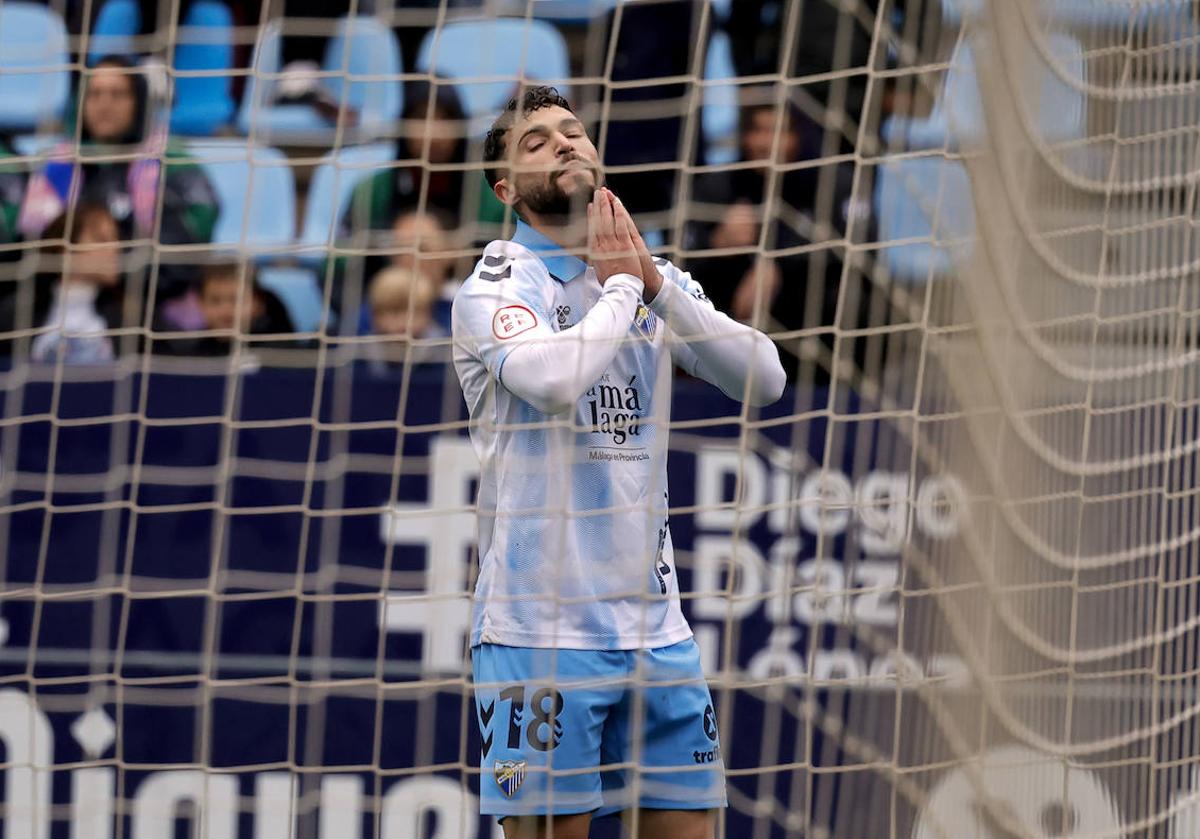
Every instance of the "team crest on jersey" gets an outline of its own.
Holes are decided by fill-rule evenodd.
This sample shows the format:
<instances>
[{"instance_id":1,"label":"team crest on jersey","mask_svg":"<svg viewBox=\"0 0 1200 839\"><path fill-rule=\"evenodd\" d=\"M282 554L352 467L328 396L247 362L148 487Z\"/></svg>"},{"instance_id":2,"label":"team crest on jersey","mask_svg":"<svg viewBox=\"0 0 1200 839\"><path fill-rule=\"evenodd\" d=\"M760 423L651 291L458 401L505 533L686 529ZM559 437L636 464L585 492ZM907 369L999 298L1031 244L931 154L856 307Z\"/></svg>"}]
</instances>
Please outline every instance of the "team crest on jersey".
<instances>
[{"instance_id":1,"label":"team crest on jersey","mask_svg":"<svg viewBox=\"0 0 1200 839\"><path fill-rule=\"evenodd\" d=\"M645 338L652 339L654 334L656 323L655 315L643 304L639 304L635 317L634 324L635 327Z\"/></svg>"},{"instance_id":2,"label":"team crest on jersey","mask_svg":"<svg viewBox=\"0 0 1200 839\"><path fill-rule=\"evenodd\" d=\"M525 778L527 761L523 760L518 761L510 760L497 760L494 765L496 782L507 799L511 798L517 793Z\"/></svg>"}]
</instances>

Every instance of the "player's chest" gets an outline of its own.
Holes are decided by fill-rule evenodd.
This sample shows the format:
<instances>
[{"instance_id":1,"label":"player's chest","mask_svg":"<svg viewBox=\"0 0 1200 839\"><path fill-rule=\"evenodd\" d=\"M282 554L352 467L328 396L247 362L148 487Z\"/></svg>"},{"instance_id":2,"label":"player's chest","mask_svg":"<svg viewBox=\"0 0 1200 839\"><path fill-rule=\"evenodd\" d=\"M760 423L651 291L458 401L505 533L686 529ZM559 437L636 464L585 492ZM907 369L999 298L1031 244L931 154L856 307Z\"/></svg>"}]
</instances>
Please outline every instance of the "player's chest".
<instances>
[{"instance_id":1,"label":"player's chest","mask_svg":"<svg viewBox=\"0 0 1200 839\"><path fill-rule=\"evenodd\" d=\"M586 275L577 278L571 282L557 286L551 313L552 318L551 325L555 331L560 332L578 325L597 303L603 290L590 268ZM659 318L644 304L639 302L636 316L630 330L630 339L618 355L631 352L640 356L658 348L662 340L662 330Z\"/></svg>"}]
</instances>

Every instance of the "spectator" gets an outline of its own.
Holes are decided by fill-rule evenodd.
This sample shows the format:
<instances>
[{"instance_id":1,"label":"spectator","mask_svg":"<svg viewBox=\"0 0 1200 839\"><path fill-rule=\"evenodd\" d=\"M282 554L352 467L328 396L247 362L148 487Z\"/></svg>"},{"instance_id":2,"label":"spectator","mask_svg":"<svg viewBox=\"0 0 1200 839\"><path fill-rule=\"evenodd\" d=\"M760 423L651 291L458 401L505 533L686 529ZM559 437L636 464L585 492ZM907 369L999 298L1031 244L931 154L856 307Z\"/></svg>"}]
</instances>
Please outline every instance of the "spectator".
<instances>
[{"instance_id":1,"label":"spectator","mask_svg":"<svg viewBox=\"0 0 1200 839\"><path fill-rule=\"evenodd\" d=\"M798 329L802 326L833 325L842 260L853 167L843 163L772 171L772 164L778 166L816 157L804 117L794 107L785 108L784 125L778 126L778 107L764 96L769 90L755 89L741 111L739 129L740 161L757 163L754 167L704 174L695 181L693 219L687 226L685 247L690 251L721 249L731 253L689 259L689 268L719 308L740 320L751 321L755 315L757 298L761 298L759 313L774 321L776 328ZM771 259L759 255L760 241L767 250L783 250L824 243L829 246ZM763 220L768 212L773 221L763 238ZM824 284L822 288L812 288L812 282Z\"/></svg>"},{"instance_id":2,"label":"spectator","mask_svg":"<svg viewBox=\"0 0 1200 839\"><path fill-rule=\"evenodd\" d=\"M150 101L146 77L122 57L104 57L84 81L81 107L80 144L77 154L70 144L52 150L48 164L31 178L20 213L19 228L29 239L41 235L47 223L76 201L105 205L116 220L122 241L152 237L158 244L175 245L210 242L219 210L215 192L200 167L179 161L184 154L183 149L167 142L165 126L157 124L157 108ZM159 299L173 297L185 291L194 272L183 266L164 264L159 273ZM160 180L162 209L159 219Z\"/></svg>"},{"instance_id":3,"label":"spectator","mask_svg":"<svg viewBox=\"0 0 1200 839\"><path fill-rule=\"evenodd\" d=\"M695 71L694 55L701 38L699 7L693 0L662 0L652 3L625 3L620 11L608 13L608 42L613 45L612 82L637 82L615 86L610 92L611 101L604 143L605 166L642 166L632 172L609 172L607 182L632 214L667 212L674 206L685 120L689 99L689 86L680 81ZM684 157L690 157L694 150L683 150Z\"/></svg>"},{"instance_id":4,"label":"spectator","mask_svg":"<svg viewBox=\"0 0 1200 839\"><path fill-rule=\"evenodd\" d=\"M421 340L448 336L448 332L435 321L433 315L434 294L428 279L411 268L392 266L382 271L372 279L369 297L370 333L388 340L367 343L364 354L368 363L376 373L407 363L415 364L432 362L437 359L439 348L444 351L444 347L412 343Z\"/></svg>"},{"instance_id":5,"label":"spectator","mask_svg":"<svg viewBox=\"0 0 1200 839\"><path fill-rule=\"evenodd\" d=\"M17 224L20 209L24 194L26 178L24 167L8 162L6 158L14 157L15 153L5 137L0 136L0 244L7 244L19 241L20 235ZM19 251L11 251L6 254L0 252L0 262L19 257Z\"/></svg>"},{"instance_id":6,"label":"spectator","mask_svg":"<svg viewBox=\"0 0 1200 839\"><path fill-rule=\"evenodd\" d=\"M385 269L373 278L369 296L372 334L394 338L417 339L443 336L447 333L436 324L433 318L433 307L434 297L427 279L412 269L394 266Z\"/></svg>"},{"instance_id":7,"label":"spectator","mask_svg":"<svg viewBox=\"0 0 1200 839\"><path fill-rule=\"evenodd\" d=\"M52 221L43 233L48 240L69 239L66 247L56 243L43 248L41 255L44 259L30 286L31 296L18 289L0 302L0 331L9 332L34 326L43 330L33 338L29 354L33 360L43 362L94 363L111 361L117 354L113 339L108 333L124 325L141 323L138 311L128 312L125 299L118 226L106 206L83 202L71 215L65 214ZM24 354L16 349L17 341L8 341L5 352Z\"/></svg>"},{"instance_id":8,"label":"spectator","mask_svg":"<svg viewBox=\"0 0 1200 839\"><path fill-rule=\"evenodd\" d=\"M465 172L461 169L443 169L431 167L465 164L467 155L466 117L453 85L419 82L410 86L401 120L401 137L398 141L394 163L357 186L341 222L339 233L343 239L365 231L385 231L391 229L398 215L422 206L446 214L453 229L464 219L464 212L481 220L500 221L503 217L503 208L486 185L481 170Z\"/></svg>"},{"instance_id":9,"label":"spectator","mask_svg":"<svg viewBox=\"0 0 1200 839\"><path fill-rule=\"evenodd\" d=\"M451 227L444 214L434 211L420 213L414 210L406 210L396 217L392 229L391 252L386 255L364 257L365 275L374 278L389 266L413 270L425 280L433 300L433 315L436 322L448 332L451 305L457 285L449 283L455 272L455 261L451 249ZM360 322L360 333L369 331L369 306L364 304Z\"/></svg>"},{"instance_id":10,"label":"spectator","mask_svg":"<svg viewBox=\"0 0 1200 839\"><path fill-rule=\"evenodd\" d=\"M197 338L167 342L163 349L171 354L201 356L225 356L232 352L235 338L251 335L281 335L294 332L294 327L284 305L275 294L257 285L252 264L229 261L215 263L205 268L198 283L198 300L206 334ZM255 346L289 347L295 345L285 338L270 342L255 342Z\"/></svg>"},{"instance_id":11,"label":"spectator","mask_svg":"<svg viewBox=\"0 0 1200 839\"><path fill-rule=\"evenodd\" d=\"M730 37L734 63L738 76L747 76L782 73L789 78L816 76L855 69L866 70L870 59L873 30L871 24L882 6L894 11L904 10L905 2L898 0L883 5L877 0L859 0L853 8L828 0L801 3L793 19L789 3L784 0L739 0L730 4L730 13L725 28ZM830 124L841 124L844 116L855 127L864 119L863 110L869 74L857 71L836 79L810 82L798 90L817 113L836 112L836 121L830 118ZM788 30L795 32L795 40L790 51L783 50ZM781 67L785 53L791 55L791 67ZM838 142L849 146L849 137ZM926 2L925 7L938 5Z\"/></svg>"}]
</instances>

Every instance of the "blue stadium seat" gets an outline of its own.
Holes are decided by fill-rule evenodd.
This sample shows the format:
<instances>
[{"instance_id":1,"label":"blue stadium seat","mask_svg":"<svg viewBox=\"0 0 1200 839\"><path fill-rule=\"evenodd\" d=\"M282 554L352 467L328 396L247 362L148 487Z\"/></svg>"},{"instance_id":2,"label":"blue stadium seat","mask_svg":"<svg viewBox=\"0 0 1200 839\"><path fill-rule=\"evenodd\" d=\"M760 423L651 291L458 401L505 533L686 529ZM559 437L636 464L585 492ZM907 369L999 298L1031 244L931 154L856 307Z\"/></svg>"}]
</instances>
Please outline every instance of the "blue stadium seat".
<instances>
[{"instance_id":1,"label":"blue stadium seat","mask_svg":"<svg viewBox=\"0 0 1200 839\"><path fill-rule=\"evenodd\" d=\"M1041 10L1047 22L1070 29L1117 30L1124 34L1131 26L1136 30L1158 31L1169 36L1166 40L1183 41L1195 37L1196 22L1192 15L1192 0L1142 0L1136 3L1107 0L1044 0ZM958 26L966 19L979 16L985 9L985 0L941 0L943 26ZM1139 40L1139 50L1162 42L1147 43Z\"/></svg>"},{"instance_id":2,"label":"blue stadium seat","mask_svg":"<svg viewBox=\"0 0 1200 839\"><path fill-rule=\"evenodd\" d=\"M337 33L327 44L322 70L341 75L323 78L320 82L339 102L344 95L349 104L360 109L360 128L349 132L359 140L390 133L403 108L403 87L398 79L403 69L399 44L392 30L370 17L357 17L340 20ZM253 73L248 77L237 119L238 129L261 140L272 142L331 144L335 137L335 127L307 105L273 104L273 79L281 70L282 23L276 19L261 27L251 66ZM378 81L360 81L363 76L386 77Z\"/></svg>"},{"instance_id":3,"label":"blue stadium seat","mask_svg":"<svg viewBox=\"0 0 1200 839\"><path fill-rule=\"evenodd\" d=\"M532 17L572 24L585 23L607 13L618 4L618 0L532 0ZM527 6L526 0L509 0L498 7L500 13L523 17Z\"/></svg>"},{"instance_id":4,"label":"blue stadium seat","mask_svg":"<svg viewBox=\"0 0 1200 839\"><path fill-rule=\"evenodd\" d=\"M201 165L211 181L219 199L220 211L214 235L214 243L262 254L285 249L293 243L295 232L296 191L293 170L285 154L270 147L248 145L244 139L227 141L209 140L193 142L188 147L190 155Z\"/></svg>"},{"instance_id":5,"label":"blue stadium seat","mask_svg":"<svg viewBox=\"0 0 1200 839\"><path fill-rule=\"evenodd\" d=\"M416 63L419 71L454 80L467 115L471 120L472 136L483 135L496 114L517 90L517 81L474 81L497 77L515 79L522 76L527 80L555 85L566 96L570 72L566 41L552 24L542 20L517 18L495 18L487 20L466 20L447 22L443 28L429 31L421 44Z\"/></svg>"},{"instance_id":6,"label":"blue stadium seat","mask_svg":"<svg viewBox=\"0 0 1200 839\"><path fill-rule=\"evenodd\" d=\"M201 0L192 6L179 31L174 57L175 69L182 71L215 71L231 69L233 64L233 18L228 6L219 0ZM228 75L176 76L170 126L173 132L189 135L208 136L230 121L235 108L230 91L232 78Z\"/></svg>"},{"instance_id":7,"label":"blue stadium seat","mask_svg":"<svg viewBox=\"0 0 1200 839\"><path fill-rule=\"evenodd\" d=\"M401 114L403 102L402 95L403 87L397 77L403 72L399 42L391 29L372 17L360 16L344 18L339 22L337 33L329 42L324 56L323 69L340 74L325 79L325 85L336 101L344 101L359 112L359 135L372 136L394 134L395 124ZM385 77L380 80L366 81L366 77Z\"/></svg>"},{"instance_id":8,"label":"blue stadium seat","mask_svg":"<svg viewBox=\"0 0 1200 839\"><path fill-rule=\"evenodd\" d=\"M8 0L0 4L0 132L25 131L35 129L44 122L60 117L68 99L70 82L67 32L60 17L44 5Z\"/></svg>"},{"instance_id":9,"label":"blue stadium seat","mask_svg":"<svg viewBox=\"0 0 1200 839\"><path fill-rule=\"evenodd\" d=\"M387 142L368 145L344 147L328 160L317 167L309 184L300 244L307 247L300 257L305 262L316 262L326 259L326 249L334 242L338 223L344 213L355 186L394 158L395 146Z\"/></svg>"},{"instance_id":10,"label":"blue stadium seat","mask_svg":"<svg viewBox=\"0 0 1200 839\"><path fill-rule=\"evenodd\" d=\"M288 266L265 266L256 273L259 285L275 294L286 308L297 332L315 332L321 327L324 313L324 299L315 271L308 268Z\"/></svg>"},{"instance_id":11,"label":"blue stadium seat","mask_svg":"<svg viewBox=\"0 0 1200 839\"><path fill-rule=\"evenodd\" d=\"M976 69L969 41L965 36L960 38L952 53L942 88L928 116L914 119L897 116L889 117L882 126L883 139L890 145L909 149L956 148L964 143L979 142L985 129ZM1048 65L1031 70L1042 78L1042 88L1036 120L1040 137L1049 142L1078 139L1085 135L1085 104L1082 86L1085 80L1085 63L1081 44L1075 38L1059 33L1052 33L1045 39L1052 57L1074 83L1064 79Z\"/></svg>"},{"instance_id":12,"label":"blue stadium seat","mask_svg":"<svg viewBox=\"0 0 1200 839\"><path fill-rule=\"evenodd\" d=\"M109 55L118 55L132 58L136 52L134 39L141 30L141 13L137 0L107 0L100 9L96 17L88 44L88 65L93 66L102 58Z\"/></svg>"},{"instance_id":13,"label":"blue stadium seat","mask_svg":"<svg viewBox=\"0 0 1200 839\"><path fill-rule=\"evenodd\" d=\"M705 142L705 163L710 164L730 163L737 160L740 154L738 139L739 105L739 92L736 84L707 84L715 81L735 79L737 74L733 62L731 41L726 33L715 30L710 39L706 56L704 75L705 84L702 95L701 125Z\"/></svg>"},{"instance_id":14,"label":"blue stadium seat","mask_svg":"<svg viewBox=\"0 0 1200 839\"><path fill-rule=\"evenodd\" d=\"M875 190L875 211L878 222L878 237L881 244L908 238L928 240L901 245L888 245L879 251L879 257L895 281L917 284L949 274L955 263L969 255L970 243L966 240L974 232L974 213L970 185L965 168L960 161L938 156L886 160L877 168Z\"/></svg>"},{"instance_id":15,"label":"blue stadium seat","mask_svg":"<svg viewBox=\"0 0 1200 839\"><path fill-rule=\"evenodd\" d=\"M612 11L622 0L531 0L508 0L493 6L499 13L523 17L528 6L532 6L531 15L536 18L556 21L568 24L585 24ZM727 21L733 0L712 0L711 4L716 22ZM631 0L624 0L627 4Z\"/></svg>"},{"instance_id":16,"label":"blue stadium seat","mask_svg":"<svg viewBox=\"0 0 1200 839\"><path fill-rule=\"evenodd\" d=\"M928 157L885 160L877 169L875 208L880 242L913 238L931 241L883 248L879 255L894 279L916 283L950 272L970 255L968 239L973 235L974 219L970 182L961 161L937 155ZM986 126L981 108L977 77L969 41L962 36L954 49L942 88L929 115L920 119L890 118L883 125L883 136L889 145L907 150L955 150L981 141ZM1069 141L1086 136L1085 102L1081 89L1086 77L1081 44L1070 36L1054 33L1045 39L1054 60L1065 72L1067 79L1048 66L1025 68L1031 79L1041 79L1042 84L1037 113L1033 115L1040 138L1049 143Z\"/></svg>"}]
</instances>

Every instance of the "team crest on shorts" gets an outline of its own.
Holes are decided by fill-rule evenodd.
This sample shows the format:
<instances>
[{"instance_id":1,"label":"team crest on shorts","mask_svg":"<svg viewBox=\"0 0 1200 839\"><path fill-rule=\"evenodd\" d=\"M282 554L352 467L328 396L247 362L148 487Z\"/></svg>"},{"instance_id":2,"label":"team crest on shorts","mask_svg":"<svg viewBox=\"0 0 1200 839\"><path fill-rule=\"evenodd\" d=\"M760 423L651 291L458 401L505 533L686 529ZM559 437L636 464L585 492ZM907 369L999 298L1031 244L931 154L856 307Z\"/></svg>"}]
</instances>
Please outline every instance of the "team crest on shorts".
<instances>
[{"instance_id":1,"label":"team crest on shorts","mask_svg":"<svg viewBox=\"0 0 1200 839\"><path fill-rule=\"evenodd\" d=\"M497 760L494 765L496 782L506 798L512 798L520 788L525 778L527 761Z\"/></svg>"}]
</instances>

